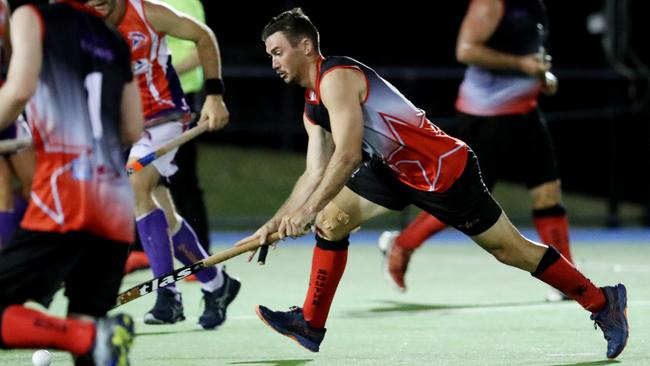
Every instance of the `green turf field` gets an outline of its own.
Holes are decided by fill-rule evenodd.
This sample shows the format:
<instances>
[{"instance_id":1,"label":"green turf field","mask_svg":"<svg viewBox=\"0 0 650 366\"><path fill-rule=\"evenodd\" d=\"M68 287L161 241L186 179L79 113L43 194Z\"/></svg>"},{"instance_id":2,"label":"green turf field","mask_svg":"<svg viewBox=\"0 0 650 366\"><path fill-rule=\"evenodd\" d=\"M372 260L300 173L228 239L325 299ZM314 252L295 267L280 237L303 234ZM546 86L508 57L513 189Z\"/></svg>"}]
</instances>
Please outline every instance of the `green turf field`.
<instances>
[{"instance_id":1,"label":"green turf field","mask_svg":"<svg viewBox=\"0 0 650 366\"><path fill-rule=\"evenodd\" d=\"M186 321L172 326L150 326L142 324L142 315L153 303L155 295L148 295L120 308L137 318L137 336L132 358L132 365L165 366L251 365L337 365L606 365L605 342L600 331L596 331L586 312L573 302L550 304L543 301L548 288L526 273L503 266L477 247L460 243L438 243L423 247L414 258L407 280L410 288L406 294L395 293L384 280L380 268L381 258L375 247L369 245L352 245L347 270L340 286L327 327L328 331L320 353L311 353L267 328L254 314L254 306L260 303L275 309L302 304L310 264L311 246L286 243L270 254L266 267L246 263L242 255L227 262L229 272L242 280L242 290L229 309L227 323L216 331L196 330L196 320L201 309L198 283L184 283L180 285L184 293ZM649 365L650 359L650 248L646 242L611 245L577 242L573 248L578 266L598 284L611 284L621 281L628 286L631 335L627 348L616 363L623 365ZM0 366L30 365L31 351L0 351ZM124 287L134 285L150 276L147 270L126 277ZM55 351L53 366L72 365L67 354ZM53 312L62 314L65 304L59 293Z\"/></svg>"}]
</instances>

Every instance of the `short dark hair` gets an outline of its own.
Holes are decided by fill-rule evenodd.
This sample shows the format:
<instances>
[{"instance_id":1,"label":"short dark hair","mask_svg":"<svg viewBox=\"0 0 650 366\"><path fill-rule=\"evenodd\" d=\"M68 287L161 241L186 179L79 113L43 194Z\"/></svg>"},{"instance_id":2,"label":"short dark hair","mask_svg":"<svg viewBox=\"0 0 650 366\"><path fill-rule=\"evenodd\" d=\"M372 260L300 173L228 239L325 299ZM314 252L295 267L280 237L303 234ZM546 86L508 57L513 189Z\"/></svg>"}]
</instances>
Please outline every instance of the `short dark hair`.
<instances>
[{"instance_id":1,"label":"short dark hair","mask_svg":"<svg viewBox=\"0 0 650 366\"><path fill-rule=\"evenodd\" d=\"M268 37L277 32L283 32L287 38L292 47L297 46L300 40L304 37L309 38L314 44L316 50L319 50L320 37L317 29L305 14L301 8L298 7L284 12L277 16L272 18L270 22L265 26L262 32L262 41L266 41Z\"/></svg>"}]
</instances>

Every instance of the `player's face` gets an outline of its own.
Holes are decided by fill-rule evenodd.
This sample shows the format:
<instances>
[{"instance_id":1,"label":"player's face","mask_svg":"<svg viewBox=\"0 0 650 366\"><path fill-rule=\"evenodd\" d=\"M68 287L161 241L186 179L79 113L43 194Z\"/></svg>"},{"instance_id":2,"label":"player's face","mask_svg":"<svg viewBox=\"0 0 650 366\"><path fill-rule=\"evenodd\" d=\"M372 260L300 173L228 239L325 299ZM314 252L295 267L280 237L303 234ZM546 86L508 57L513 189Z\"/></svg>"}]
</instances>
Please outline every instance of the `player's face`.
<instances>
[{"instance_id":1,"label":"player's face","mask_svg":"<svg viewBox=\"0 0 650 366\"><path fill-rule=\"evenodd\" d=\"M96 11L100 13L103 17L107 17L108 15L112 13L115 8L116 0L91 0L86 3L86 5L92 8Z\"/></svg>"},{"instance_id":2,"label":"player's face","mask_svg":"<svg viewBox=\"0 0 650 366\"><path fill-rule=\"evenodd\" d=\"M289 41L286 37L283 32L276 32L268 37L265 41L266 52L270 57L272 61L272 66L275 71L285 83L301 83L300 69L302 54L299 49L299 47L292 47Z\"/></svg>"}]
</instances>

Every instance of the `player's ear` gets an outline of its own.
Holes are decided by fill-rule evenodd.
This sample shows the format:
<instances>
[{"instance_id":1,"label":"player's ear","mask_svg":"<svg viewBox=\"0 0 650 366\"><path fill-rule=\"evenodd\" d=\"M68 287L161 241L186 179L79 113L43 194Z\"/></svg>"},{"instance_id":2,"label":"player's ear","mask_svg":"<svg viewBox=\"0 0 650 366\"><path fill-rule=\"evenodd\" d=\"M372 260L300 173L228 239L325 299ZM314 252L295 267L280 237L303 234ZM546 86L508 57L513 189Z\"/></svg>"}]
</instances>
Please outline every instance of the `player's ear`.
<instances>
[{"instance_id":1,"label":"player's ear","mask_svg":"<svg viewBox=\"0 0 650 366\"><path fill-rule=\"evenodd\" d=\"M310 54L314 50L314 46L312 41L308 38L306 37L302 39L300 43L304 55L306 55Z\"/></svg>"}]
</instances>

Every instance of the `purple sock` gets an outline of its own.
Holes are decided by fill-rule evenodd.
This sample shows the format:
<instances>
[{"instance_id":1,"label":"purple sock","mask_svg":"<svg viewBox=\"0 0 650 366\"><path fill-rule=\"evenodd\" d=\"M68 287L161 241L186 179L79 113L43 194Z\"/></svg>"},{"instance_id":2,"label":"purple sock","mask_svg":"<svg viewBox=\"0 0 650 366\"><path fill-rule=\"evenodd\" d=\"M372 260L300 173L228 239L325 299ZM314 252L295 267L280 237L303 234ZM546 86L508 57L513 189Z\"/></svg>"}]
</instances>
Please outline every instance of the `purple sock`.
<instances>
[{"instance_id":1,"label":"purple sock","mask_svg":"<svg viewBox=\"0 0 650 366\"><path fill-rule=\"evenodd\" d=\"M172 236L172 240L174 247L175 257L185 265L189 265L207 257L207 254L200 244L194 231L184 219L177 233ZM210 267L196 274L200 282L205 283L214 280L217 275L217 271L215 267Z\"/></svg>"},{"instance_id":2,"label":"purple sock","mask_svg":"<svg viewBox=\"0 0 650 366\"><path fill-rule=\"evenodd\" d=\"M169 233L168 223L163 210L158 207L136 221L137 230L144 250L150 262L154 277L159 277L173 271L173 256ZM175 285L169 285L168 288Z\"/></svg>"},{"instance_id":3,"label":"purple sock","mask_svg":"<svg viewBox=\"0 0 650 366\"><path fill-rule=\"evenodd\" d=\"M0 211L0 247L4 246L10 240L14 233L17 228L20 221L16 217L16 213L12 211Z\"/></svg>"}]
</instances>

